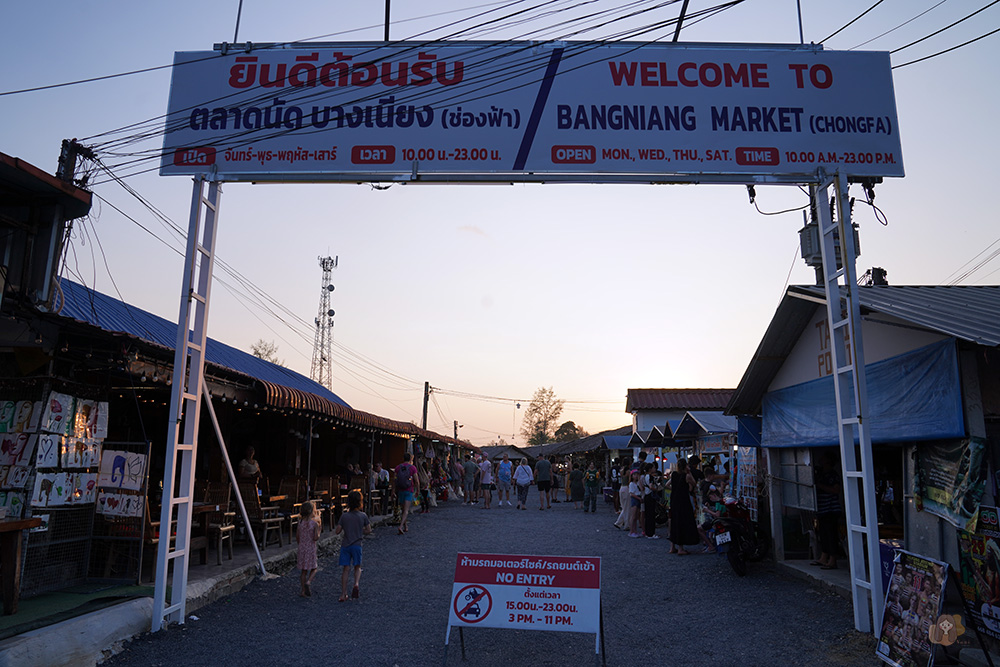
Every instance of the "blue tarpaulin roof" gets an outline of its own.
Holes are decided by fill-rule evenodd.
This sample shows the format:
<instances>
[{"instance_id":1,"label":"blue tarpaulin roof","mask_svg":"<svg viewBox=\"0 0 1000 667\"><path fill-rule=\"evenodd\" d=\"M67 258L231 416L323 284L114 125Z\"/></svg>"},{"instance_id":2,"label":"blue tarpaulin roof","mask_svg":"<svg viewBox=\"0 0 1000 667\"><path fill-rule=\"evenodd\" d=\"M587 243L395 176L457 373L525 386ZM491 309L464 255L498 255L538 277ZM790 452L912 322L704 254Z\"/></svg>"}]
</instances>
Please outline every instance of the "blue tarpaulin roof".
<instances>
[{"instance_id":1,"label":"blue tarpaulin roof","mask_svg":"<svg viewBox=\"0 0 1000 667\"><path fill-rule=\"evenodd\" d=\"M61 279L60 286L63 297L59 315L77 320L100 328L106 331L121 333L173 350L176 344L177 324L141 309L72 281ZM206 362L232 370L256 379L310 393L347 407L351 407L334 393L322 385L292 370L267 361L216 340L209 338L206 347Z\"/></svg>"}]
</instances>

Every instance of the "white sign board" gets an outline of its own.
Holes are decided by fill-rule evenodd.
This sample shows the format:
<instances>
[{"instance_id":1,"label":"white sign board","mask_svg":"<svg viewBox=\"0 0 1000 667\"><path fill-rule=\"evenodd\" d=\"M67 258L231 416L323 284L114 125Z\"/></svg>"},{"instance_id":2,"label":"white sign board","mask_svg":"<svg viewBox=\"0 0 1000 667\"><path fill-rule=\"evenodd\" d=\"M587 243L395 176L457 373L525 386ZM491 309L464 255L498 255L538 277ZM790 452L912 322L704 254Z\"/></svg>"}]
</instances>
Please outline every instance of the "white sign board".
<instances>
[{"instance_id":1,"label":"white sign board","mask_svg":"<svg viewBox=\"0 0 1000 667\"><path fill-rule=\"evenodd\" d=\"M599 557L532 556L459 553L457 558L446 639L447 645L452 627L485 627L591 633L597 634L599 650L601 573Z\"/></svg>"},{"instance_id":2,"label":"white sign board","mask_svg":"<svg viewBox=\"0 0 1000 667\"><path fill-rule=\"evenodd\" d=\"M800 182L817 180L817 171L861 177L904 176L889 57L888 53L823 51L821 46L689 45L643 43L403 42L276 45L215 52L180 52L175 57L161 175L205 174L219 180L291 181L426 180L474 181L683 182L722 180L745 182Z\"/></svg>"}]
</instances>

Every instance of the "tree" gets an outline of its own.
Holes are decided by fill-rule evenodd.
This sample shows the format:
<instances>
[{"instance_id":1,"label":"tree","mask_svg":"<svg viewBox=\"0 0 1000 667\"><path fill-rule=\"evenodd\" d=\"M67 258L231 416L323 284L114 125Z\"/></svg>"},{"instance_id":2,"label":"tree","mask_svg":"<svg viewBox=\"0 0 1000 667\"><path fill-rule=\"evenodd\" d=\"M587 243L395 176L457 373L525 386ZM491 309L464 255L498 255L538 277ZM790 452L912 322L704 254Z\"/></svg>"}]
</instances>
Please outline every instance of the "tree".
<instances>
[{"instance_id":1,"label":"tree","mask_svg":"<svg viewBox=\"0 0 1000 667\"><path fill-rule=\"evenodd\" d=\"M556 431L553 439L557 442L568 442L582 438L589 435L583 428L579 427L572 421L566 421Z\"/></svg>"},{"instance_id":2,"label":"tree","mask_svg":"<svg viewBox=\"0 0 1000 667\"><path fill-rule=\"evenodd\" d=\"M251 345L251 353L255 356L266 361L273 363L280 366L284 366L284 361L278 359L277 355L278 347L273 341L266 341L262 339L257 339L259 340Z\"/></svg>"},{"instance_id":3,"label":"tree","mask_svg":"<svg viewBox=\"0 0 1000 667\"><path fill-rule=\"evenodd\" d=\"M541 387L535 392L532 399L525 412L522 422L521 434L525 437L529 445L537 445L552 441L558 418L561 414L564 402L556 398L553 389Z\"/></svg>"}]
</instances>

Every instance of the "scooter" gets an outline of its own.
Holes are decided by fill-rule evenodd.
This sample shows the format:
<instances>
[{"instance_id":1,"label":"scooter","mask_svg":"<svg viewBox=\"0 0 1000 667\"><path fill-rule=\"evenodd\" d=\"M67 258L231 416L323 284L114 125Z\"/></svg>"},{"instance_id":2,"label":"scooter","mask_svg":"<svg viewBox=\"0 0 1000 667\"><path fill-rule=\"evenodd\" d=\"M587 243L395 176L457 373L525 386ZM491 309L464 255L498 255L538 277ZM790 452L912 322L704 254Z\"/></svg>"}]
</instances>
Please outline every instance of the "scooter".
<instances>
[{"instance_id":1,"label":"scooter","mask_svg":"<svg viewBox=\"0 0 1000 667\"><path fill-rule=\"evenodd\" d=\"M727 497L723 501L724 509L722 513L714 522L715 541L719 551L725 553L732 568L737 575L744 577L747 573L747 563L761 560L767 554L767 541L757 525L750 518L749 510L733 497Z\"/></svg>"}]
</instances>

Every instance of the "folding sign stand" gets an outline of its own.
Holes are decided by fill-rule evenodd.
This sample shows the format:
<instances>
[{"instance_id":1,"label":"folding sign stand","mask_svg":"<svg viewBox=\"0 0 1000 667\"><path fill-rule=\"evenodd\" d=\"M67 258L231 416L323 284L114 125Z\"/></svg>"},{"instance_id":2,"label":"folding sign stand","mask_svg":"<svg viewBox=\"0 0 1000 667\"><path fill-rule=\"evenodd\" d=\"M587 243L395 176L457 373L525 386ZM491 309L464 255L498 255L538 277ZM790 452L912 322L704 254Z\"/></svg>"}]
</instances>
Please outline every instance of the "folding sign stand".
<instances>
[{"instance_id":1,"label":"folding sign stand","mask_svg":"<svg viewBox=\"0 0 1000 667\"><path fill-rule=\"evenodd\" d=\"M601 667L606 667L606 647L604 633L603 610L603 603L600 604L600 629L598 634L595 638L595 658L599 655ZM462 661L466 661L466 655L464 637L464 628L458 627L460 642ZM446 635L445 650L444 655L443 666L447 667L448 661L448 653L450 633L450 625L449 631ZM993 667L992 662L990 667Z\"/></svg>"}]
</instances>

